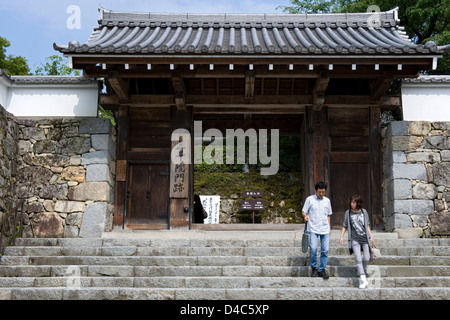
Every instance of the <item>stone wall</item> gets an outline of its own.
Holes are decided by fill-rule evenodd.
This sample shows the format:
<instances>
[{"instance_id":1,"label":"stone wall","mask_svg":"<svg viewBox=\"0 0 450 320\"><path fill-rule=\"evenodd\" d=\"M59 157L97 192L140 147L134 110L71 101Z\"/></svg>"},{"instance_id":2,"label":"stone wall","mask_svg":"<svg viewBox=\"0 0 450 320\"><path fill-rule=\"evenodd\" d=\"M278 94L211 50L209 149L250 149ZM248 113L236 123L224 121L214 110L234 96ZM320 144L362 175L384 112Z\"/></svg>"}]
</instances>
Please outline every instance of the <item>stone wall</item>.
<instances>
[{"instance_id":1,"label":"stone wall","mask_svg":"<svg viewBox=\"0 0 450 320\"><path fill-rule=\"evenodd\" d=\"M3 214L10 210L15 206L17 198L16 195L17 169L18 165L18 145L19 129L17 124L17 120L0 105L0 219L2 219Z\"/></svg>"},{"instance_id":2,"label":"stone wall","mask_svg":"<svg viewBox=\"0 0 450 320\"><path fill-rule=\"evenodd\" d=\"M113 212L115 161L115 129L108 119L93 118L81 119L17 120L19 133L18 150L17 198L26 199L26 209L27 215L24 220L24 237L98 237L103 232L111 229Z\"/></svg>"},{"instance_id":3,"label":"stone wall","mask_svg":"<svg viewBox=\"0 0 450 320\"><path fill-rule=\"evenodd\" d=\"M385 231L398 230L400 235L407 237L414 236L450 236L450 215L448 208L450 201L450 122L402 121L390 122L383 132L383 202Z\"/></svg>"}]
</instances>

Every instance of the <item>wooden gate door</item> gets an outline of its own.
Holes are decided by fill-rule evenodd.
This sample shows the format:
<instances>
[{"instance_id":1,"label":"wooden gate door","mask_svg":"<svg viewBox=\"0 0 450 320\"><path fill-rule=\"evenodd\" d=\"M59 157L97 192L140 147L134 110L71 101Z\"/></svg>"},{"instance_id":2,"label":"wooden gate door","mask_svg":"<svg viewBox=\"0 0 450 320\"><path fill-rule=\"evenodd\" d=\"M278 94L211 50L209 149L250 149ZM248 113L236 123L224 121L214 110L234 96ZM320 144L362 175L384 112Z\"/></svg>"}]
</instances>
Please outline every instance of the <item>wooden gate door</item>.
<instances>
[{"instance_id":1,"label":"wooden gate door","mask_svg":"<svg viewBox=\"0 0 450 320\"><path fill-rule=\"evenodd\" d=\"M169 197L168 199L169 182L168 165L141 163L135 163L129 165L129 171L128 186L126 196L128 201L127 208L127 219L128 223L127 227L137 229L168 229L168 207Z\"/></svg>"},{"instance_id":2,"label":"wooden gate door","mask_svg":"<svg viewBox=\"0 0 450 320\"><path fill-rule=\"evenodd\" d=\"M332 227L337 228L341 228L345 216L345 212L349 207L348 201L349 197L355 194L360 194L363 200L363 207L369 212L369 216L372 217L371 180L370 147L369 140L369 108L354 109L356 108L334 109L328 108L328 135L330 162L330 195L332 204L333 214L331 219Z\"/></svg>"}]
</instances>

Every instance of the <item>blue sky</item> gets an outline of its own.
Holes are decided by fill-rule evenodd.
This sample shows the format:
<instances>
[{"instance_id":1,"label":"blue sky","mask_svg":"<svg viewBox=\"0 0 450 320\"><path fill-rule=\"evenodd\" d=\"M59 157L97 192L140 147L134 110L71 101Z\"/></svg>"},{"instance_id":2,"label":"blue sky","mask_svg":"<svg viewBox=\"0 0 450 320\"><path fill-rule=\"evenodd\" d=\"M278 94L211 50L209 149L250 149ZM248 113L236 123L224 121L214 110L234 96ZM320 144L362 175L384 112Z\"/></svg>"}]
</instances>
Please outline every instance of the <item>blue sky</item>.
<instances>
[{"instance_id":1,"label":"blue sky","mask_svg":"<svg viewBox=\"0 0 450 320\"><path fill-rule=\"evenodd\" d=\"M7 48L7 54L26 57L32 73L47 57L59 53L53 49L53 42L65 44L72 40L76 40L83 44L87 41L99 17L98 6L111 10L141 12L200 13L283 13L280 9L276 9L278 5L286 6L290 5L290 0L146 0L83 0L79 1L73 0L0 0L0 36L10 41L11 46ZM67 28L67 22L74 12L67 9L72 5L76 5L80 10L80 28Z\"/></svg>"}]
</instances>

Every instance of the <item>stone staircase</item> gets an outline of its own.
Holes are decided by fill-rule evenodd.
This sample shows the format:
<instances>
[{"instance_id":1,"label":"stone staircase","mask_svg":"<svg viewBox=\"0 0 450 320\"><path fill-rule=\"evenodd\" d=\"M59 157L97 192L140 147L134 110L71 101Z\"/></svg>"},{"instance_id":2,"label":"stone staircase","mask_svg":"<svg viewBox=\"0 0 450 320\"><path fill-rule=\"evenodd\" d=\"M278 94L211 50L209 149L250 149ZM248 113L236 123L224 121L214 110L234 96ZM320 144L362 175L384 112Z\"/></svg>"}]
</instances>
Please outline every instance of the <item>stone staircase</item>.
<instances>
[{"instance_id":1,"label":"stone staircase","mask_svg":"<svg viewBox=\"0 0 450 320\"><path fill-rule=\"evenodd\" d=\"M301 252L301 231L167 231L119 231L103 234L102 238L17 239L15 247L7 247L0 263L0 299L9 300L204 300L287 300L309 299L334 300L362 299L385 300L448 300L450 296L450 239L398 239L395 233L373 232L374 240L384 257L368 265L369 289L360 289L353 255L349 255L347 247L338 244L340 231L333 230L330 242L329 261L327 269L330 279L311 278L307 254Z\"/></svg>"}]
</instances>

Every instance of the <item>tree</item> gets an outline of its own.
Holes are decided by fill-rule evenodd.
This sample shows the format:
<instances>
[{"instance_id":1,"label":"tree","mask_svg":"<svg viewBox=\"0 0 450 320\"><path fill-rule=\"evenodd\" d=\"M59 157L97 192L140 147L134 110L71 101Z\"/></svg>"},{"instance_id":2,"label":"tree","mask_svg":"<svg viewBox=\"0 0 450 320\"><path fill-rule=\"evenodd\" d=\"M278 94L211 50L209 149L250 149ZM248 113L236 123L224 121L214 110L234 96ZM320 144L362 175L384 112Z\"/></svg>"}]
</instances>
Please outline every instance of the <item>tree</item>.
<instances>
[{"instance_id":1,"label":"tree","mask_svg":"<svg viewBox=\"0 0 450 320\"><path fill-rule=\"evenodd\" d=\"M282 9L283 12L292 13L299 13L364 12L368 11L369 6L374 5L378 6L381 11L387 11L397 7L399 8L399 14L400 24L405 27L405 30L412 41L418 44L423 44L429 41L435 41L437 45L442 45L450 43L450 0L338 0L334 1L318 0L291 0L292 6L280 6L276 9ZM450 74L450 53L446 53L438 62L438 69L429 73L442 74Z\"/></svg>"},{"instance_id":2,"label":"tree","mask_svg":"<svg viewBox=\"0 0 450 320\"><path fill-rule=\"evenodd\" d=\"M28 66L27 62L25 58L20 56L6 55L6 48L10 46L10 42L6 38L0 37L0 69L7 70L9 75L26 75L30 74L30 70Z\"/></svg>"},{"instance_id":3,"label":"tree","mask_svg":"<svg viewBox=\"0 0 450 320\"><path fill-rule=\"evenodd\" d=\"M37 67L36 70L36 75L80 75L80 71L72 69L68 67L66 62L63 59L63 58L57 55L53 55L46 58L46 63L44 64L40 63L42 67Z\"/></svg>"}]
</instances>

